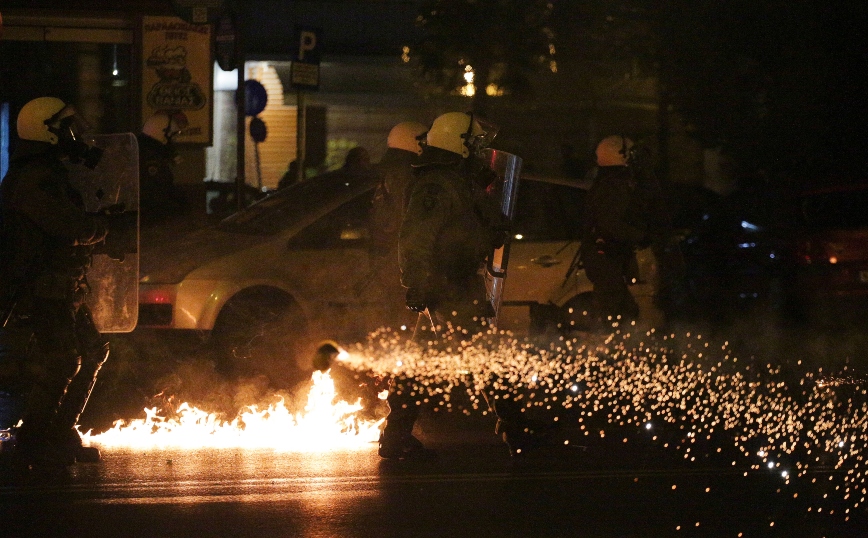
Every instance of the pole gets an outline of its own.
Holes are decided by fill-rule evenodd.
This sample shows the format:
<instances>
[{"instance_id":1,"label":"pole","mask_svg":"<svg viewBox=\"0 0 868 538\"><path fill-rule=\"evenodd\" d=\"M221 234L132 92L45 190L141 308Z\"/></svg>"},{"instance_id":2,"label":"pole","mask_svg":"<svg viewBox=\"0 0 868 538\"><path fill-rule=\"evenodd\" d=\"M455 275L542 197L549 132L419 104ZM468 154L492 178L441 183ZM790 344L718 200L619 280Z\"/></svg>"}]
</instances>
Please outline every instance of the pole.
<instances>
[{"instance_id":1,"label":"pole","mask_svg":"<svg viewBox=\"0 0 868 538\"><path fill-rule=\"evenodd\" d=\"M262 190L262 184L261 165L259 149L259 143L254 140L254 146L255 160L257 179L257 186L260 191Z\"/></svg>"},{"instance_id":2,"label":"pole","mask_svg":"<svg viewBox=\"0 0 868 538\"><path fill-rule=\"evenodd\" d=\"M245 80L245 56L243 46L243 37L244 29L242 11L242 7L236 15L237 27L236 33L237 75L237 88L236 92L237 114L236 136L237 140L237 165L235 185L236 201L236 210L244 209L244 189L246 182L245 171L246 109L246 100L244 84Z\"/></svg>"},{"instance_id":3,"label":"pole","mask_svg":"<svg viewBox=\"0 0 868 538\"><path fill-rule=\"evenodd\" d=\"M297 171L297 176L296 180L300 182L305 180L306 158L306 110L305 95L302 90L297 90L297 155L296 159L298 164Z\"/></svg>"}]
</instances>

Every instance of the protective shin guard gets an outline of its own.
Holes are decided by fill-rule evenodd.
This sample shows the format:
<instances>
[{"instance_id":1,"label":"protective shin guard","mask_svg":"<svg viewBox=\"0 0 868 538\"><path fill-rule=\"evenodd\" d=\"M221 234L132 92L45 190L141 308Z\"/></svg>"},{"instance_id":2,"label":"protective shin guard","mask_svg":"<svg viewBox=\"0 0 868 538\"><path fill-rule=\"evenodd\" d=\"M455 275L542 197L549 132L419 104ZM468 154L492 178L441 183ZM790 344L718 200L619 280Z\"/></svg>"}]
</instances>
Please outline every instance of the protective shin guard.
<instances>
[{"instance_id":1,"label":"protective shin guard","mask_svg":"<svg viewBox=\"0 0 868 538\"><path fill-rule=\"evenodd\" d=\"M46 380L34 384L25 399L25 408L22 419L22 425L18 433L19 445L25 445L31 442L46 442L50 440L52 427L57 415L60 404L65 394L69 378L55 380Z\"/></svg>"},{"instance_id":2,"label":"protective shin guard","mask_svg":"<svg viewBox=\"0 0 868 538\"><path fill-rule=\"evenodd\" d=\"M57 429L61 432L73 429L77 423L87 404L96 382L99 371L109 356L109 346L106 342L101 348L90 352L83 357L81 368L72 380L63 399L55 422Z\"/></svg>"},{"instance_id":3,"label":"protective shin guard","mask_svg":"<svg viewBox=\"0 0 868 538\"><path fill-rule=\"evenodd\" d=\"M384 438L391 439L397 439L411 436L414 425L419 415L420 410L414 398L409 395L407 386L405 386L397 390L391 391L386 399L390 410L387 416L383 434Z\"/></svg>"}]
</instances>

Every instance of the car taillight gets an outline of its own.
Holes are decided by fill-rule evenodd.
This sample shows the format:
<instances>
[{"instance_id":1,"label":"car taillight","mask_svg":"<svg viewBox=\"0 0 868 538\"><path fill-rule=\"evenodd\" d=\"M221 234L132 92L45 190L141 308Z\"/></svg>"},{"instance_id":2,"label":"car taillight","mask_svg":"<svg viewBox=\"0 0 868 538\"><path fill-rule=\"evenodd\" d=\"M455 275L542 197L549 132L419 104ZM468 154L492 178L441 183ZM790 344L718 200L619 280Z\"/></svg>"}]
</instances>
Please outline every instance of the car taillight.
<instances>
[{"instance_id":1,"label":"car taillight","mask_svg":"<svg viewBox=\"0 0 868 538\"><path fill-rule=\"evenodd\" d=\"M837 256L829 249L827 244L823 241L813 240L805 240L799 244L797 251L797 261L802 264L808 265L815 264L836 264L838 260Z\"/></svg>"},{"instance_id":2,"label":"car taillight","mask_svg":"<svg viewBox=\"0 0 868 538\"><path fill-rule=\"evenodd\" d=\"M140 303L153 304L171 304L174 299L174 295L173 290L161 289L156 289L152 290L140 290L139 301Z\"/></svg>"}]
</instances>

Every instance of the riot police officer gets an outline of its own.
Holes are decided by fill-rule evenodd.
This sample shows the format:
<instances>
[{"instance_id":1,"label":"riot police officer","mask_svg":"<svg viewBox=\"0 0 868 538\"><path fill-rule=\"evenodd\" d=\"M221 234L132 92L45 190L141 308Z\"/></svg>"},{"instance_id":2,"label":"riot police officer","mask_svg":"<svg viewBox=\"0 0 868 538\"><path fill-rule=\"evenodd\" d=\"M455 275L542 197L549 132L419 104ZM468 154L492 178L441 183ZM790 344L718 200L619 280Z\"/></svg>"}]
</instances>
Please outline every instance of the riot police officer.
<instances>
[{"instance_id":1,"label":"riot police officer","mask_svg":"<svg viewBox=\"0 0 868 538\"><path fill-rule=\"evenodd\" d=\"M28 468L36 466L63 466L82 459L98 459L98 451L84 449L75 426L87 402L99 371L109 354L109 343L97 330L84 299L89 290L87 271L95 245L103 244L108 232L108 220L103 215L85 213L82 196L72 185L64 162L81 163L94 168L102 152L80 141L74 108L55 97L41 97L24 104L17 118L18 143L12 156L9 171L0 184L0 302L4 334L15 334L14 338L3 338L1 391L23 399L22 425L18 430L14 461Z\"/></svg>"},{"instance_id":2,"label":"riot police officer","mask_svg":"<svg viewBox=\"0 0 868 538\"><path fill-rule=\"evenodd\" d=\"M637 180L630 165L634 144L632 140L621 135L611 135L600 141L596 149L597 171L596 177L587 197L585 218L580 254L587 276L593 285L593 298L595 310L603 325L636 319L639 315L639 308L629 289L629 285L638 277L635 252L641 246L646 246L650 240L648 223L637 193Z\"/></svg>"},{"instance_id":3,"label":"riot police officer","mask_svg":"<svg viewBox=\"0 0 868 538\"><path fill-rule=\"evenodd\" d=\"M398 263L398 237L407 201L407 195L413 175L411 166L422 152L420 139L427 131L427 126L410 120L396 124L390 131L387 138L387 149L383 157L374 167L381 180L374 194L371 211L371 251L372 265L384 294L383 298L384 312L383 319L394 325L411 322L404 304L404 291L400 283L400 271Z\"/></svg>"},{"instance_id":4,"label":"riot police officer","mask_svg":"<svg viewBox=\"0 0 868 538\"><path fill-rule=\"evenodd\" d=\"M493 316L482 272L487 257L503 238L499 209L486 191L494 173L477 157L487 133L471 114L451 112L438 117L427 132L422 153L413 165L414 178L399 236L399 258L402 285L406 288L406 306L419 314L417 335L431 324L454 335L473 334L485 330L485 321ZM392 382L387 399L390 409L379 444L379 455L385 458L405 458L429 453L411 431L419 413L418 389L410 378L395 378ZM499 419L496 430L514 449L523 439L518 439L526 431L518 410L505 391L496 398L486 397Z\"/></svg>"},{"instance_id":5,"label":"riot police officer","mask_svg":"<svg viewBox=\"0 0 868 538\"><path fill-rule=\"evenodd\" d=\"M173 168L176 155L173 139L188 125L187 116L180 112L158 111L147 119L137 137L140 160L140 208L142 221L146 224L157 223L168 217L182 213L186 210L186 200L183 194L175 185Z\"/></svg>"},{"instance_id":6,"label":"riot police officer","mask_svg":"<svg viewBox=\"0 0 868 538\"><path fill-rule=\"evenodd\" d=\"M408 187L412 179L412 166L422 151L421 138L427 131L427 126L411 120L396 124L390 131L387 138L387 149L383 157L374 167L382 179L375 193L373 203L373 237L376 251L387 251L397 244L397 239L407 201Z\"/></svg>"}]
</instances>

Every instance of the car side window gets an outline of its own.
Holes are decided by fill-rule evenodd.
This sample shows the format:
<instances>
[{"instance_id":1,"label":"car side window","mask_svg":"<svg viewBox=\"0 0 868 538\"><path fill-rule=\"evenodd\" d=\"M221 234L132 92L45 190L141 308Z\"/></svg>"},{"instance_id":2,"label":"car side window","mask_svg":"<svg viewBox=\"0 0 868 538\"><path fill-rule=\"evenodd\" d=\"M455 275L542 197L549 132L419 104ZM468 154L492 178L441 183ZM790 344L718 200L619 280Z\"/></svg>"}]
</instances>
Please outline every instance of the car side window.
<instances>
[{"instance_id":1,"label":"car side window","mask_svg":"<svg viewBox=\"0 0 868 538\"><path fill-rule=\"evenodd\" d=\"M327 249L365 246L370 238L369 217L370 207L373 194L373 190L368 190L363 194L345 203L317 220L302 230L288 241L287 248L294 249Z\"/></svg>"},{"instance_id":2,"label":"car side window","mask_svg":"<svg viewBox=\"0 0 868 538\"><path fill-rule=\"evenodd\" d=\"M523 240L552 241L581 240L581 236L586 192L583 188L539 181L528 180L520 183L516 203L516 214L513 228L515 233L523 236Z\"/></svg>"},{"instance_id":3,"label":"car side window","mask_svg":"<svg viewBox=\"0 0 868 538\"><path fill-rule=\"evenodd\" d=\"M801 205L803 221L809 228L818 230L829 229L855 229L868 227L868 214L865 210L868 199L868 191L847 190L842 192L831 192L804 196Z\"/></svg>"}]
</instances>

